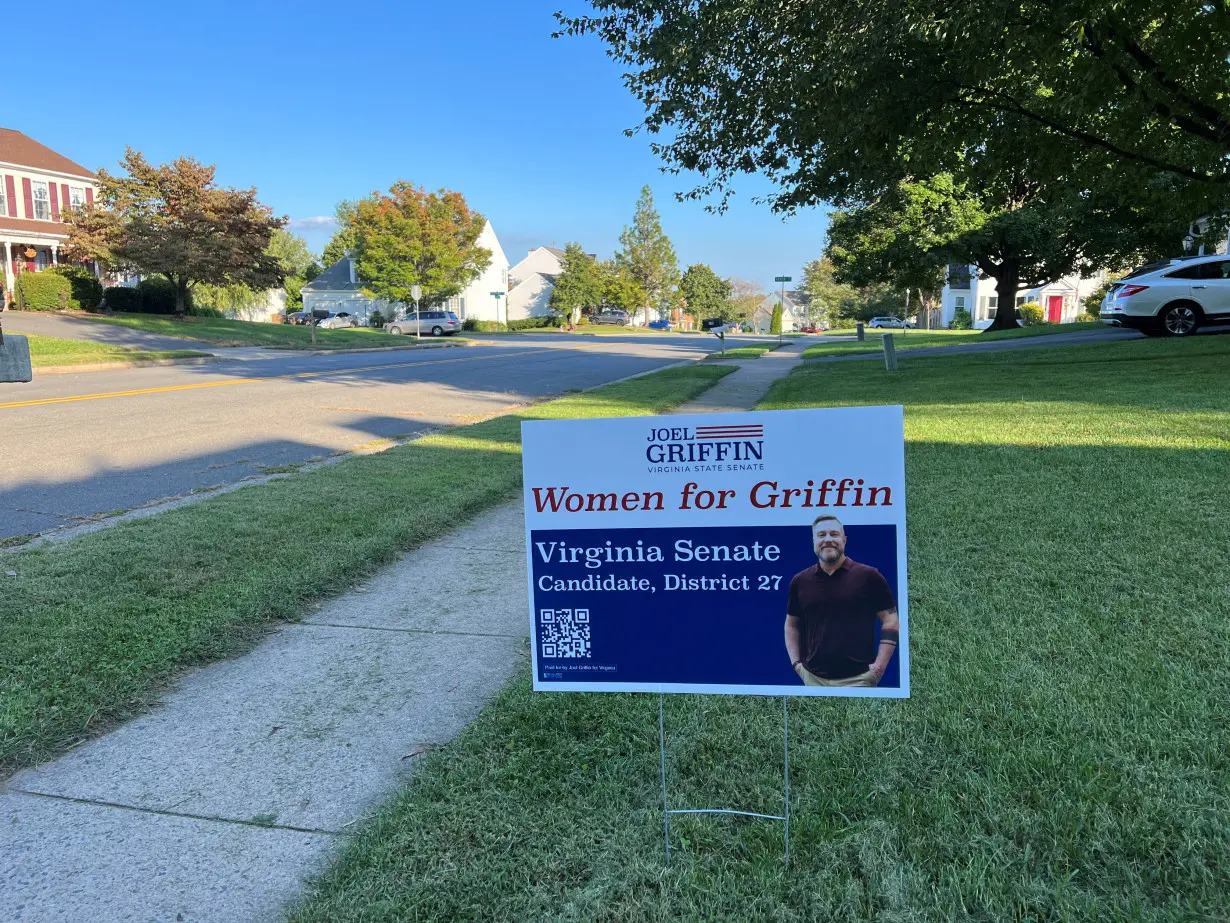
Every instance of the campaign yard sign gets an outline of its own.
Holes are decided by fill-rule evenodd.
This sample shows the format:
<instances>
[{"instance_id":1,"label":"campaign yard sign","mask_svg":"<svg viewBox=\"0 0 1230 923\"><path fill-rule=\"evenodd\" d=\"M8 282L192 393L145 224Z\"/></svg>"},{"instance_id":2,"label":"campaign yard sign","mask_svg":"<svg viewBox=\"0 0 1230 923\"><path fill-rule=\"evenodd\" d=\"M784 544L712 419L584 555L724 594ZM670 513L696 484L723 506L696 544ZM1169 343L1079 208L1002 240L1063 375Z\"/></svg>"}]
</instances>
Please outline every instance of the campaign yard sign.
<instances>
[{"instance_id":1,"label":"campaign yard sign","mask_svg":"<svg viewBox=\"0 0 1230 923\"><path fill-rule=\"evenodd\" d=\"M899 405L741 413L523 422L522 427L524 490L534 689L538 690L675 692L909 697L903 410Z\"/></svg>"}]
</instances>

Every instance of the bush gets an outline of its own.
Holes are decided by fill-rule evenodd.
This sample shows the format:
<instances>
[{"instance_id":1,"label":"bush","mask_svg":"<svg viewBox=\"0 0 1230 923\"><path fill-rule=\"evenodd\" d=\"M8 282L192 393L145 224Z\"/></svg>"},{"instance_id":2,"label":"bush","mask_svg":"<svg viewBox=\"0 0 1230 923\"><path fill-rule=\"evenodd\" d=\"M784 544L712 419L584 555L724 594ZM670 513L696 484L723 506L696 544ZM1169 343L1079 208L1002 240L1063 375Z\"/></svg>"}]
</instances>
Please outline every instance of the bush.
<instances>
[{"instance_id":1,"label":"bush","mask_svg":"<svg viewBox=\"0 0 1230 923\"><path fill-rule=\"evenodd\" d=\"M509 328L504 324L499 322L482 320L473 320L474 326L469 329L479 332L506 332Z\"/></svg>"},{"instance_id":2,"label":"bush","mask_svg":"<svg viewBox=\"0 0 1230 923\"><path fill-rule=\"evenodd\" d=\"M47 271L67 279L70 287L69 309L93 312L98 311L102 298L102 285L92 273L80 266L68 265L61 265Z\"/></svg>"},{"instance_id":3,"label":"bush","mask_svg":"<svg viewBox=\"0 0 1230 923\"><path fill-rule=\"evenodd\" d=\"M1109 278L1083 298L1080 303L1083 313L1087 315L1092 315L1094 319L1099 319L1100 308L1102 301L1111 288L1120 279L1116 278Z\"/></svg>"},{"instance_id":4,"label":"bush","mask_svg":"<svg viewBox=\"0 0 1230 923\"><path fill-rule=\"evenodd\" d=\"M371 312L368 319L367 326L374 328L382 328L386 321L386 319L380 310L376 309Z\"/></svg>"},{"instance_id":5,"label":"bush","mask_svg":"<svg viewBox=\"0 0 1230 923\"><path fill-rule=\"evenodd\" d=\"M973 321L972 316L968 310L964 308L959 308L955 310L952 320L948 323L948 329L965 330L972 329L973 325Z\"/></svg>"},{"instance_id":6,"label":"bush","mask_svg":"<svg viewBox=\"0 0 1230 923\"><path fill-rule=\"evenodd\" d=\"M1083 323L1100 323L1101 319L1099 313L1083 313L1077 317L1077 321Z\"/></svg>"},{"instance_id":7,"label":"bush","mask_svg":"<svg viewBox=\"0 0 1230 923\"><path fill-rule=\"evenodd\" d=\"M1047 323L1043 309L1040 304L1032 302L1025 302L1017 307L1017 317L1021 322L1023 326L1039 326Z\"/></svg>"},{"instance_id":8,"label":"bush","mask_svg":"<svg viewBox=\"0 0 1230 923\"><path fill-rule=\"evenodd\" d=\"M515 330L540 329L559 325L561 321L557 315L544 315L509 321L506 329Z\"/></svg>"},{"instance_id":9,"label":"bush","mask_svg":"<svg viewBox=\"0 0 1230 923\"><path fill-rule=\"evenodd\" d=\"M176 314L175 303L176 292L175 287L169 280L159 277L153 277L141 280L137 286L137 290L141 295L141 305L139 309L142 313L157 314Z\"/></svg>"},{"instance_id":10,"label":"bush","mask_svg":"<svg viewBox=\"0 0 1230 923\"><path fill-rule=\"evenodd\" d=\"M16 286L17 297L24 310L35 311L59 311L68 307L71 299L71 288L69 280L60 275L50 272L32 272L28 271L20 274L17 279Z\"/></svg>"},{"instance_id":11,"label":"bush","mask_svg":"<svg viewBox=\"0 0 1230 923\"><path fill-rule=\"evenodd\" d=\"M782 333L783 307L780 301L775 306L772 315L770 325L770 334L776 334L780 335Z\"/></svg>"},{"instance_id":12,"label":"bush","mask_svg":"<svg viewBox=\"0 0 1230 923\"><path fill-rule=\"evenodd\" d=\"M105 306L108 310L116 312L133 313L141 312L141 294L135 287L115 286L104 289L104 298Z\"/></svg>"}]
</instances>

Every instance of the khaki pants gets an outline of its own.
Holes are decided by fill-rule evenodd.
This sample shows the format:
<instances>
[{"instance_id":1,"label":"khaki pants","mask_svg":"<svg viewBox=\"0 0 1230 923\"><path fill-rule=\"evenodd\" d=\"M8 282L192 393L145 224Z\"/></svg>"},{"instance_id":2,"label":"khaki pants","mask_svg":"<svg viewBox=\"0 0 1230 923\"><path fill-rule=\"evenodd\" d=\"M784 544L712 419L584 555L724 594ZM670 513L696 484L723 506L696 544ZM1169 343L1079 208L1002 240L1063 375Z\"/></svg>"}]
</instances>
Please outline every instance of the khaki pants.
<instances>
[{"instance_id":1,"label":"khaki pants","mask_svg":"<svg viewBox=\"0 0 1230 923\"><path fill-rule=\"evenodd\" d=\"M839 679L828 679L817 676L809 671L804 666L802 670L805 686L848 687L877 687L878 679L870 671L851 677Z\"/></svg>"}]
</instances>

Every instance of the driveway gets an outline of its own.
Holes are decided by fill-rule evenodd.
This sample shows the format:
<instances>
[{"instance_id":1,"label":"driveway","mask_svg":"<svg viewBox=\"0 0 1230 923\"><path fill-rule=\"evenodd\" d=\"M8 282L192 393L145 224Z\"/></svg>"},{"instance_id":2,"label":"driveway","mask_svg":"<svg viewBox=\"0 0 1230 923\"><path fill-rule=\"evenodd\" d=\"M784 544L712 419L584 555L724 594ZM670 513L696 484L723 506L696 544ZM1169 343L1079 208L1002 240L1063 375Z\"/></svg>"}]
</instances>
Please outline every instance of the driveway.
<instances>
[{"instance_id":1,"label":"driveway","mask_svg":"<svg viewBox=\"0 0 1230 923\"><path fill-rule=\"evenodd\" d=\"M214 351L210 344L191 339L166 336L71 316L21 311L7 311L0 315L0 323L6 333L39 335L154 351L191 349L201 351Z\"/></svg>"}]
</instances>

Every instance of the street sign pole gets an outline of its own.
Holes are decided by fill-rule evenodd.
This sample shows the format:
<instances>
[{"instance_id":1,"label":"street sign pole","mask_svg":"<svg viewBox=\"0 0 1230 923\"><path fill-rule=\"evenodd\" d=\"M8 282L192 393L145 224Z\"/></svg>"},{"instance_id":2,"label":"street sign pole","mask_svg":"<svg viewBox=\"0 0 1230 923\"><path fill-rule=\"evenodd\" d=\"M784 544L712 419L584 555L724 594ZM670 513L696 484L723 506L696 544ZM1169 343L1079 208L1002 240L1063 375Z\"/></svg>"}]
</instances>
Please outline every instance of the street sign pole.
<instances>
[{"instance_id":1,"label":"street sign pole","mask_svg":"<svg viewBox=\"0 0 1230 923\"><path fill-rule=\"evenodd\" d=\"M784 307L785 299L784 295L785 289L785 283L792 281L792 277L783 275L784 276L777 276L774 281L781 283L781 297L780 302L784 319ZM782 341L782 331L779 324L779 345Z\"/></svg>"},{"instance_id":2,"label":"street sign pole","mask_svg":"<svg viewBox=\"0 0 1230 923\"><path fill-rule=\"evenodd\" d=\"M415 337L417 342L421 339L420 326L420 313L419 304L422 293L421 286L415 284L411 286L411 293L415 306Z\"/></svg>"}]
</instances>

